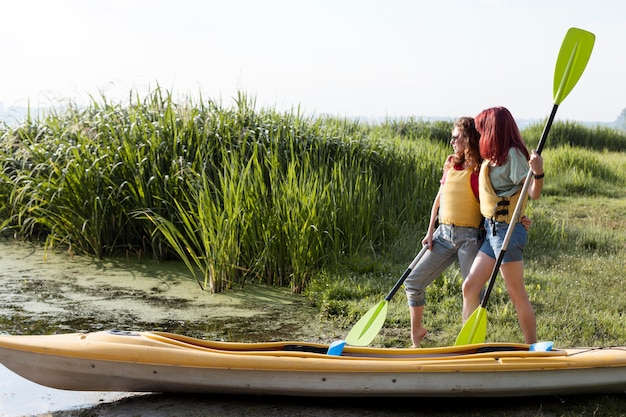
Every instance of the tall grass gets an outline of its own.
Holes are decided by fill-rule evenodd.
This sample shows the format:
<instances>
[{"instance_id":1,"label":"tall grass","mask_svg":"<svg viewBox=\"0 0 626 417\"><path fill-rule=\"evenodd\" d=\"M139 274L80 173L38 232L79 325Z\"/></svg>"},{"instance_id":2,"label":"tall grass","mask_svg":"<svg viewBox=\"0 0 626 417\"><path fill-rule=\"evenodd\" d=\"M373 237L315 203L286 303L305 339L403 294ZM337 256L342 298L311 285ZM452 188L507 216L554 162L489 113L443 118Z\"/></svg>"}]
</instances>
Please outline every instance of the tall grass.
<instances>
[{"instance_id":1,"label":"tall grass","mask_svg":"<svg viewBox=\"0 0 626 417\"><path fill-rule=\"evenodd\" d=\"M296 110L284 113L258 108L242 93L229 108L212 101L175 103L170 94L158 89L144 98L131 95L129 104L113 103L102 96L85 109L70 105L64 112L53 112L41 119L28 119L20 126L2 131L0 191L0 217L19 238L44 240L48 248L67 244L72 250L101 257L124 253L157 259L176 258L183 260L202 287L216 292L252 280L277 285L290 285L294 292L302 291L311 276L324 265L361 252L375 252L396 238L403 225L422 224L437 187L437 173L446 148L425 138L389 136L389 126L376 127L345 119L305 117Z\"/></svg>"},{"instance_id":2,"label":"tall grass","mask_svg":"<svg viewBox=\"0 0 626 417\"><path fill-rule=\"evenodd\" d=\"M257 109L254 100L241 93L230 107L210 100L176 102L165 90L158 89L143 98L131 93L128 104L110 102L106 97L96 98L85 108L72 105L16 127L0 126L0 223L19 238L41 240L50 248L62 245L100 258L124 253L160 259L182 259L202 288L216 292L254 280L273 285L287 285L299 293L323 267L355 259L373 259L380 255L403 256L416 247L421 236L405 237L407 232L420 235L425 229L441 172L441 164L449 150L450 121L389 120L373 125L343 118L305 116L297 109L282 114L272 109ZM585 147L587 143L602 144L602 149L620 148L624 136L614 131L557 123L552 130L577 144L553 145L545 151L547 177L545 194L556 197L577 194L611 196L623 187L625 167L609 167L604 163L610 152L601 155ZM574 232L537 210L534 230L549 232L555 245ZM523 132L526 138L536 136L534 126ZM578 239L594 240L580 231Z\"/></svg>"},{"instance_id":3,"label":"tall grass","mask_svg":"<svg viewBox=\"0 0 626 417\"><path fill-rule=\"evenodd\" d=\"M553 124L549 132L548 141L550 147L569 146L594 150L619 152L626 149L626 131L599 125L588 127L579 122L571 121L558 121ZM522 134L529 147L535 148L539 141L544 128L545 122L532 124L524 129Z\"/></svg>"}]
</instances>

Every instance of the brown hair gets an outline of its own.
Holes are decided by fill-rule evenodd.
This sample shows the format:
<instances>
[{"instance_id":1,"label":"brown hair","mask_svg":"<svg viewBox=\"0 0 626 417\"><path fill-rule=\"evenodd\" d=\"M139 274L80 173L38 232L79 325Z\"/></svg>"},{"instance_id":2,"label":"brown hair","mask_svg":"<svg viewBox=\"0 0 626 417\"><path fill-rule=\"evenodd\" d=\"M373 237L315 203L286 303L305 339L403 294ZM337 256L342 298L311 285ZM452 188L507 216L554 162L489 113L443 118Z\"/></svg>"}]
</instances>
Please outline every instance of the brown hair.
<instances>
[{"instance_id":1,"label":"brown hair","mask_svg":"<svg viewBox=\"0 0 626 417\"><path fill-rule=\"evenodd\" d=\"M457 128L460 134L467 139L467 143L468 145L463 155L454 155L452 158L452 162L456 165L460 165L467 161L473 163L475 172L479 171L482 160L481 154L479 148L480 135L476 128L474 119L470 117L460 117L455 121L453 126Z\"/></svg>"}]
</instances>

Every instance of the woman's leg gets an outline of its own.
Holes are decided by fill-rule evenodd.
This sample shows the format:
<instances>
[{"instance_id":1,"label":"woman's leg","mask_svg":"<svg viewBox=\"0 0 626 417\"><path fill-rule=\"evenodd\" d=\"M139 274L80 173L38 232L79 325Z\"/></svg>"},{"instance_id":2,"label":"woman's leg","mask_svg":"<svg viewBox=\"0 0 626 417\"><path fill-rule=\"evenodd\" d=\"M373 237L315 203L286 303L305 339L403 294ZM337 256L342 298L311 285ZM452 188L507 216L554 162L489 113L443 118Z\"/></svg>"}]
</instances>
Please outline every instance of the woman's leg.
<instances>
[{"instance_id":1,"label":"woman's leg","mask_svg":"<svg viewBox=\"0 0 626 417\"><path fill-rule=\"evenodd\" d=\"M424 305L414 307L410 307L411 331L411 338L413 346L411 347L420 347L421 339L427 334L427 330L422 324Z\"/></svg>"},{"instance_id":2,"label":"woman's leg","mask_svg":"<svg viewBox=\"0 0 626 417\"><path fill-rule=\"evenodd\" d=\"M419 347L422 339L426 334L428 330L422 325L424 307L426 296L425 292L427 287L449 266L453 263L457 255L457 250L452 244L449 239L444 238L444 235L449 234L447 226L442 225L435 231L432 249L427 251L405 280L404 285L406 292L409 306L411 322L411 339L414 346Z\"/></svg>"},{"instance_id":3,"label":"woman's leg","mask_svg":"<svg viewBox=\"0 0 626 417\"><path fill-rule=\"evenodd\" d=\"M529 299L524 282L524 270L523 261L515 261L502 264L500 270L502 273L508 293L515 308L518 317L518 321L524 337L525 342L531 344L537 342L536 327L536 319L533 307Z\"/></svg>"},{"instance_id":4,"label":"woman's leg","mask_svg":"<svg viewBox=\"0 0 626 417\"><path fill-rule=\"evenodd\" d=\"M485 284L488 280L492 272L495 265L495 260L483 252L478 252L478 253L473 263L468 276L463 283L462 287L463 297L463 323L467 320L480 304L480 294Z\"/></svg>"},{"instance_id":5,"label":"woman's leg","mask_svg":"<svg viewBox=\"0 0 626 417\"><path fill-rule=\"evenodd\" d=\"M420 261L406 279L404 284L409 305L411 324L411 340L414 347L420 347L421 339L427 334L427 330L423 325L423 314L426 295L425 294L427 286L431 283L454 261L455 254L456 253L440 243L435 243L432 250L427 251Z\"/></svg>"}]
</instances>

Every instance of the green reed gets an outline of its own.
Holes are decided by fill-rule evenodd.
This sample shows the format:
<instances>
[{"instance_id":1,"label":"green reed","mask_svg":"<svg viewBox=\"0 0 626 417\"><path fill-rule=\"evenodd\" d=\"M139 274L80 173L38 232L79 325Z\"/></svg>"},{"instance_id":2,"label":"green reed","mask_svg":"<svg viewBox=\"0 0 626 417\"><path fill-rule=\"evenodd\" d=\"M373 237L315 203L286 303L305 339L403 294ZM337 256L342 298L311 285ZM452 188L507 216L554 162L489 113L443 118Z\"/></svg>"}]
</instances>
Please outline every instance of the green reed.
<instances>
[{"instance_id":1,"label":"green reed","mask_svg":"<svg viewBox=\"0 0 626 417\"><path fill-rule=\"evenodd\" d=\"M294 292L302 291L310 277L325 264L366 251L377 251L396 238L399 230L409 224L423 224L438 185L436 181L445 147L426 138L392 136L389 125L372 126L347 119L305 116L296 109L282 114L270 109L256 109L254 102L241 93L231 108L209 101L175 103L170 94L159 89L145 97L130 95L128 104L114 103L101 96L84 109L73 105L38 120L28 118L22 125L2 131L0 190L0 219L20 238L45 240L48 247L67 245L74 251L102 257L122 253L147 254L155 259L177 258L185 262L202 287L216 292L253 279L273 285L290 285Z\"/></svg>"},{"instance_id":2,"label":"green reed","mask_svg":"<svg viewBox=\"0 0 626 417\"><path fill-rule=\"evenodd\" d=\"M131 94L127 104L112 102L101 96L86 107L71 105L37 120L29 118L20 126L0 130L0 222L20 238L44 240L48 247L67 245L74 251L101 257L123 253L162 259L174 258L184 261L203 288L218 291L253 280L273 285L289 285L295 293L303 290L310 278L325 266L348 259L363 258L393 251L399 255L417 247L426 225L441 173L441 165L449 151L450 121L389 120L373 125L343 118L305 116L297 109L282 114L272 109L260 109L242 93L229 108L211 100L174 102L170 93L158 89L145 97ZM620 188L624 169L607 168L597 154L570 146L546 150L546 171L562 173L546 183L546 194L614 192ZM574 134L587 135L583 127L575 126ZM402 237L408 229L414 235L409 241ZM538 214L536 224L539 228L543 222ZM545 229L559 230L550 223Z\"/></svg>"},{"instance_id":3,"label":"green reed","mask_svg":"<svg viewBox=\"0 0 626 417\"><path fill-rule=\"evenodd\" d=\"M129 104L112 103L102 96L85 109L73 106L38 120L28 119L18 127L0 126L0 225L20 238L45 241L49 247L67 245L74 251L105 257L123 252L160 259L182 259L203 289L218 291L256 281L271 285L289 285L293 292L305 291L308 300L319 307L323 317L340 322L348 328L387 293L416 252L425 229L444 159L450 151L448 140L451 122L425 122L417 120L389 120L372 125L341 118L304 116L297 110L284 113L258 108L242 94L230 108L209 100L174 102L169 94L159 89L146 97L131 96ZM557 122L544 150L546 177L542 198L529 203L528 212L533 221L525 254L525 280L537 313L539 336L563 345L623 344L625 302L622 296L626 224L624 143L622 132ZM430 331L424 346L451 344L460 330L460 273L454 265L429 287L425 321ZM499 278L489 303L489 341L515 341L521 338L503 280ZM394 298L377 344L399 346L408 344L406 298L401 290ZM523 130L531 148L544 125Z\"/></svg>"}]
</instances>

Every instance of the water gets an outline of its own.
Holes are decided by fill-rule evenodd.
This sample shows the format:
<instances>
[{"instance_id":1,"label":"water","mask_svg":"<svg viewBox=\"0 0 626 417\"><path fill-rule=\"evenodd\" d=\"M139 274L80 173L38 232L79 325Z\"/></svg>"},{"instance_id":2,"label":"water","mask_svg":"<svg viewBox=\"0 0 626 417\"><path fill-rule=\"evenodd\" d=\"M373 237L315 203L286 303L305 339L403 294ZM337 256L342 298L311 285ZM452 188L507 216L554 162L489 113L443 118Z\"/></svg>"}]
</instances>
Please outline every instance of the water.
<instances>
[{"instance_id":1,"label":"water","mask_svg":"<svg viewBox=\"0 0 626 417\"><path fill-rule=\"evenodd\" d=\"M212 294L202 291L181 263L156 262L134 259L112 259L101 261L71 255L65 252L46 253L41 247L0 240L0 335L71 333L114 329L134 331L167 331L212 340L238 341L303 340L326 342L337 339L342 334L323 327L316 318L317 312L306 305L302 297L291 294L288 289L249 285L244 289L221 294ZM117 400L135 394L115 393L69 392L43 387L26 380L0 365L0 417L9 417L38 414L52 411L79 408Z\"/></svg>"}]
</instances>

